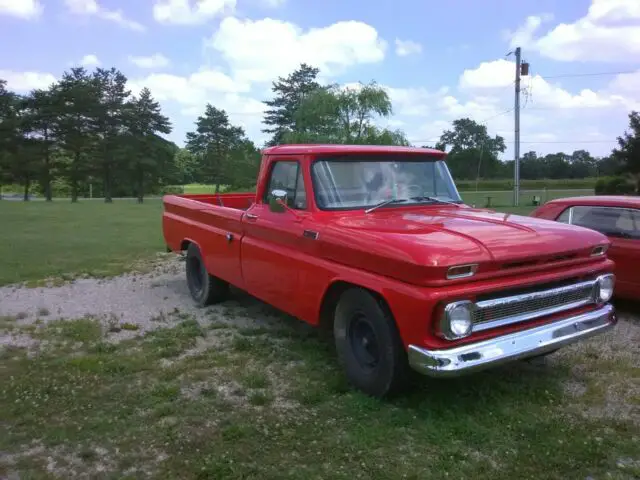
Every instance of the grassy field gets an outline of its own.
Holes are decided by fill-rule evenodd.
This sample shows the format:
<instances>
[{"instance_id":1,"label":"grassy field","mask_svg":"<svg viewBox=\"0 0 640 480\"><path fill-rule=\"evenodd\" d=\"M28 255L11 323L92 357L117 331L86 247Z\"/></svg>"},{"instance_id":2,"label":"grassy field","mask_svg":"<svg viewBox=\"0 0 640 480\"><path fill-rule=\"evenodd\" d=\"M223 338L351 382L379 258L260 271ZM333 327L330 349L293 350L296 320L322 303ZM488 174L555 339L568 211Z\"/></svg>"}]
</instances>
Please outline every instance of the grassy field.
<instances>
[{"instance_id":1,"label":"grassy field","mask_svg":"<svg viewBox=\"0 0 640 480\"><path fill-rule=\"evenodd\" d=\"M139 205L133 201L121 200L108 205L100 201L82 201L76 204L61 200L50 204L42 202L16 202L0 201L0 222L1 228L0 257L0 285L17 282L38 280L51 276L61 277L86 274L94 276L106 276L120 273L134 264L152 257L164 247L161 226L161 201L155 200Z\"/></svg>"},{"instance_id":2,"label":"grassy field","mask_svg":"<svg viewBox=\"0 0 640 480\"><path fill-rule=\"evenodd\" d=\"M117 344L109 342L109 333L94 320L84 319L25 327L34 337L48 342L45 350L29 359L26 349L14 348L1 352L0 424L0 478L18 470L26 478L50 478L45 472L63 478L300 479L319 478L342 479L435 479L450 478L535 479L636 478L640 473L638 424L619 412L640 402L634 383L639 379L633 356L604 355L612 338L555 356L553 366L538 366L522 363L460 379L436 381L420 378L408 394L381 402L350 390L337 366L331 343L300 323L282 316L278 328L238 328L212 318L205 326L185 316L177 325ZM252 307L241 300L242 315ZM4 318L5 325L19 320Z\"/></svg>"}]
</instances>

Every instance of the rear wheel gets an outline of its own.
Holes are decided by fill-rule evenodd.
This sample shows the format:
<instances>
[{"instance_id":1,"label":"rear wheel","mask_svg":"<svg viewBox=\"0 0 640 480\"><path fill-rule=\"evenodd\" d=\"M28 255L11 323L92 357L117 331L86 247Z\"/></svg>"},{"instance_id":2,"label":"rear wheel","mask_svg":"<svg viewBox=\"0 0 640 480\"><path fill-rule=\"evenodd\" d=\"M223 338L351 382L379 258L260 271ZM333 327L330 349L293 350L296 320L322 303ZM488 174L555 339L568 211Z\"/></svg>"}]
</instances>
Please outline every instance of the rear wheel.
<instances>
[{"instance_id":1,"label":"rear wheel","mask_svg":"<svg viewBox=\"0 0 640 480\"><path fill-rule=\"evenodd\" d=\"M368 291L357 287L343 292L336 308L334 323L334 336L339 360L350 383L368 395L379 397L389 396L402 390L407 386L410 374L406 351L401 341L395 322L387 308L383 305Z\"/></svg>"},{"instance_id":2,"label":"rear wheel","mask_svg":"<svg viewBox=\"0 0 640 480\"><path fill-rule=\"evenodd\" d=\"M198 306L202 307L225 300L228 297L229 287L228 283L209 274L206 269L200 250L195 244L190 244L187 249L186 258L186 277L189 290L192 297Z\"/></svg>"}]
</instances>

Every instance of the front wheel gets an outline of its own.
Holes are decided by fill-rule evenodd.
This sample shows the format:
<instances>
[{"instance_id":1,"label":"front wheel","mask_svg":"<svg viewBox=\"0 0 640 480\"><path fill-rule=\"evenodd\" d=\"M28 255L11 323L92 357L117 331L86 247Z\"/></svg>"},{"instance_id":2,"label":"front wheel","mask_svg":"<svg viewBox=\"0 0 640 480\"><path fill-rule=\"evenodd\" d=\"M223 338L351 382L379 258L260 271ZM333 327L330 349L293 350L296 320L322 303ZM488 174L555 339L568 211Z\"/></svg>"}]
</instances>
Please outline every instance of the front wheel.
<instances>
[{"instance_id":1,"label":"front wheel","mask_svg":"<svg viewBox=\"0 0 640 480\"><path fill-rule=\"evenodd\" d=\"M198 306L202 307L225 300L228 297L229 287L228 283L209 274L206 269L200 250L195 244L190 244L187 250L186 259L186 277L189 290L193 299Z\"/></svg>"},{"instance_id":2,"label":"front wheel","mask_svg":"<svg viewBox=\"0 0 640 480\"><path fill-rule=\"evenodd\" d=\"M334 335L338 357L349 381L352 385L367 394L379 398L391 395L398 392L407 386L410 373L406 351L402 343L395 322L390 313L373 295L364 289L354 288L343 292L336 308L334 322Z\"/></svg>"}]
</instances>

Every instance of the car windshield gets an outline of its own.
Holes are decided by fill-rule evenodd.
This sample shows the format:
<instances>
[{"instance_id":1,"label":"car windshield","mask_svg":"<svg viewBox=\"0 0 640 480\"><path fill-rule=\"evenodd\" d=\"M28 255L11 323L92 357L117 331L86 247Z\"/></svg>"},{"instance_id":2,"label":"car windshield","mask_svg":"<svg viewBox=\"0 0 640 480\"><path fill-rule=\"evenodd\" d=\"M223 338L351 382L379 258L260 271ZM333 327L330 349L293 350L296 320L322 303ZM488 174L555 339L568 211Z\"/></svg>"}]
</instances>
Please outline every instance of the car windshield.
<instances>
[{"instance_id":1,"label":"car windshield","mask_svg":"<svg viewBox=\"0 0 640 480\"><path fill-rule=\"evenodd\" d=\"M461 203L461 199L444 161L424 156L411 155L391 158L368 157L362 158L320 158L313 163L312 172L316 202L319 208L326 210L369 208L389 200L398 199L403 202L391 202L387 205L406 205L416 203L439 203L437 201Z\"/></svg>"}]
</instances>

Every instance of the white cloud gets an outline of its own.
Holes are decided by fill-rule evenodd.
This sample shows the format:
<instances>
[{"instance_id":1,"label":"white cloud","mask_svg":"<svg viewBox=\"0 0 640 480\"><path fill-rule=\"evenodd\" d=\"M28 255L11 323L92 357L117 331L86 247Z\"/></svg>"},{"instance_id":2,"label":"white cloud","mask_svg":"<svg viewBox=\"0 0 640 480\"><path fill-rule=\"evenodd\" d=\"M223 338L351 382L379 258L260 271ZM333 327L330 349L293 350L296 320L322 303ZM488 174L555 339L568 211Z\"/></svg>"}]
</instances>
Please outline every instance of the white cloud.
<instances>
[{"instance_id":1,"label":"white cloud","mask_svg":"<svg viewBox=\"0 0 640 480\"><path fill-rule=\"evenodd\" d=\"M593 0L586 14L572 23L561 23L540 37L534 39L534 34L539 30L544 18L533 16L528 18L524 25L511 35L511 45L531 48L537 50L541 55L558 61L625 62L633 61L640 56L640 2L633 0Z\"/></svg>"},{"instance_id":2,"label":"white cloud","mask_svg":"<svg viewBox=\"0 0 640 480\"><path fill-rule=\"evenodd\" d=\"M534 42L533 37L535 33L543 23L551 21L553 18L553 14L545 14L528 16L523 24L514 32L509 31L505 32L505 38L510 41L511 48L519 47L525 47L530 45Z\"/></svg>"},{"instance_id":3,"label":"white cloud","mask_svg":"<svg viewBox=\"0 0 640 480\"><path fill-rule=\"evenodd\" d=\"M97 56L94 54L89 54L82 57L80 64L86 67L95 66L99 66L101 63Z\"/></svg>"},{"instance_id":4,"label":"white cloud","mask_svg":"<svg viewBox=\"0 0 640 480\"><path fill-rule=\"evenodd\" d=\"M143 87L148 87L158 100L169 100L174 101L184 106L202 106L210 99L213 94L235 94L249 92L250 86L246 83L236 81L227 75L217 70L207 70L203 69L188 76L182 76L160 73L153 73L145 77L131 81L132 91L137 92Z\"/></svg>"},{"instance_id":5,"label":"white cloud","mask_svg":"<svg viewBox=\"0 0 640 480\"><path fill-rule=\"evenodd\" d=\"M7 81L7 88L10 90L21 93L25 93L35 89L45 89L57 81L56 77L49 73L29 71L23 72L17 72L9 70L0 70L0 79L3 79Z\"/></svg>"},{"instance_id":6,"label":"white cloud","mask_svg":"<svg viewBox=\"0 0 640 480\"><path fill-rule=\"evenodd\" d=\"M11 16L27 20L39 17L43 11L43 7L39 0L0 0L0 15L4 15Z\"/></svg>"},{"instance_id":7,"label":"white cloud","mask_svg":"<svg viewBox=\"0 0 640 480\"><path fill-rule=\"evenodd\" d=\"M376 63L382 61L385 55L386 42L381 39L376 29L365 23L357 21L343 21L321 28L315 28L305 31L293 23L268 18L256 21L228 17L222 21L218 30L206 44L218 51L229 64L236 78L246 81L257 82L268 82L279 76L287 75L304 62L319 68L324 76L333 76L342 72L348 67L358 64Z\"/></svg>"},{"instance_id":8,"label":"white cloud","mask_svg":"<svg viewBox=\"0 0 640 480\"><path fill-rule=\"evenodd\" d=\"M265 6L269 8L276 8L281 7L285 4L287 0L261 0L261 3Z\"/></svg>"},{"instance_id":9,"label":"white cloud","mask_svg":"<svg viewBox=\"0 0 640 480\"><path fill-rule=\"evenodd\" d=\"M153 7L153 15L155 20L160 23L185 25L194 24L201 24L221 15L234 12L236 4L236 0L157 0Z\"/></svg>"},{"instance_id":10,"label":"white cloud","mask_svg":"<svg viewBox=\"0 0 640 480\"><path fill-rule=\"evenodd\" d=\"M571 93L557 85L551 83L538 75L522 77L521 87L524 93L531 95L538 106L551 107L559 109L582 108L623 107L628 105L629 99L612 90L596 92L590 89L584 89L576 93ZM465 70L460 78L459 84L461 89L476 91L484 89L500 89L505 92L505 88L514 85L515 77L515 63L502 59L489 62L483 62L475 69ZM640 94L640 84L635 92Z\"/></svg>"},{"instance_id":11,"label":"white cloud","mask_svg":"<svg viewBox=\"0 0 640 480\"><path fill-rule=\"evenodd\" d=\"M422 45L417 42L409 40L401 40L397 38L395 40L395 51L398 56L406 56L414 54L418 54L422 52Z\"/></svg>"},{"instance_id":12,"label":"white cloud","mask_svg":"<svg viewBox=\"0 0 640 480\"><path fill-rule=\"evenodd\" d=\"M148 69L155 68L161 68L169 66L170 62L168 58L163 55L159 53L154 54L149 56L128 56L129 61L140 68L144 68Z\"/></svg>"},{"instance_id":13,"label":"white cloud","mask_svg":"<svg viewBox=\"0 0 640 480\"><path fill-rule=\"evenodd\" d=\"M113 10L102 7L96 0L65 0L65 4L68 10L72 15L89 17L90 16L94 16L109 21L113 22L125 28L136 31L144 31L145 27L140 23L126 17L121 9Z\"/></svg>"}]
</instances>

